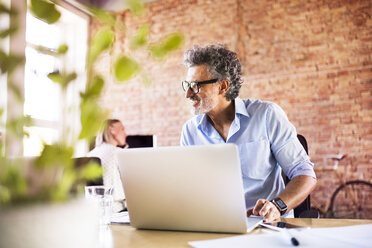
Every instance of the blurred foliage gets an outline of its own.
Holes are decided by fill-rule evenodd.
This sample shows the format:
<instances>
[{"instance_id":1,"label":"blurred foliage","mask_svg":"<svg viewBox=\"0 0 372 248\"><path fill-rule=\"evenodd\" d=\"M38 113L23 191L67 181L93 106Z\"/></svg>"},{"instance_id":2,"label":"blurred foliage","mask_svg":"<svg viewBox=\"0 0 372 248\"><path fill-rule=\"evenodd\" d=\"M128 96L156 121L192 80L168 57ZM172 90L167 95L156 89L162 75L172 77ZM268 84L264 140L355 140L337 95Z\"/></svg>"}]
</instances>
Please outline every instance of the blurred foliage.
<instances>
[{"instance_id":1,"label":"blurred foliage","mask_svg":"<svg viewBox=\"0 0 372 248\"><path fill-rule=\"evenodd\" d=\"M12 54L8 54L4 52L4 51L0 49L0 72L3 73L12 73L16 67L23 63L24 63L25 59L24 56L16 55Z\"/></svg>"},{"instance_id":2,"label":"blurred foliage","mask_svg":"<svg viewBox=\"0 0 372 248\"><path fill-rule=\"evenodd\" d=\"M0 30L0 38L5 38L14 33L18 30L18 22L16 21L17 19L18 13L15 11L10 9L2 3L0 1L0 15L7 15L10 17L14 20L7 29Z\"/></svg>"},{"instance_id":3,"label":"blurred foliage","mask_svg":"<svg viewBox=\"0 0 372 248\"><path fill-rule=\"evenodd\" d=\"M111 27L115 27L116 23L116 19L113 13L112 13L95 8L89 8L89 10L94 16L97 19L102 23Z\"/></svg>"},{"instance_id":4,"label":"blurred foliage","mask_svg":"<svg viewBox=\"0 0 372 248\"><path fill-rule=\"evenodd\" d=\"M79 137L79 139L86 139L87 141L91 141L95 134L97 134L100 129L102 120L106 120L107 114L104 110L102 110L95 100L89 99L85 99L81 102L80 106L81 114L80 118L81 124L81 131Z\"/></svg>"},{"instance_id":5,"label":"blurred foliage","mask_svg":"<svg viewBox=\"0 0 372 248\"><path fill-rule=\"evenodd\" d=\"M80 118L81 130L74 143L70 144L62 136L62 140L52 144L44 144L41 154L29 164L24 159L11 159L6 157L3 152L4 146L0 141L0 205L8 205L39 201L63 201L69 198L74 188L80 189L88 180L93 180L102 176L102 166L92 162L82 167L76 167L72 158L74 153L74 146L78 140L85 139L89 144L101 127L102 123L108 116L108 112L100 107L98 102L105 85L104 77L98 74L94 69L95 63L104 52L113 57L113 47L115 40L115 32L126 34L126 27L124 22L114 14L96 8L88 7L92 16L102 24L100 29L91 37L86 58L88 75L85 90L80 93ZM133 37L128 37L130 41L130 49L143 49L149 51L156 59L163 59L166 55L180 47L183 42L183 36L179 33L170 34L156 43L149 44L150 25L146 23L140 26ZM127 81L139 75L143 83L146 87L151 84L151 80L138 62L127 54L120 54L112 64L112 71L117 81ZM24 100L22 91L12 79L12 75L16 68L24 65L25 59L23 55L9 54L0 49L0 74L7 74L7 88L12 92L14 97L22 104ZM45 0L30 0L28 8L33 15L49 24L57 23L61 15L53 1ZM24 127L33 126L30 116L21 116L7 120L6 129L6 134L15 136L21 139L27 134ZM76 72L67 72L62 70L49 73L48 78L59 85L64 93L77 77ZM6 38L18 31L17 13L0 2L0 15L8 15L12 20L8 28L0 31L0 38ZM61 44L56 50L40 46L32 47L39 52L53 56L65 56L69 51L68 44ZM131 12L138 18L146 12L142 0L126 0ZM0 116L4 114L4 109L0 109Z\"/></svg>"},{"instance_id":6,"label":"blurred foliage","mask_svg":"<svg viewBox=\"0 0 372 248\"><path fill-rule=\"evenodd\" d=\"M21 168L19 163L5 163L8 161L4 161L4 158L2 158L2 165L0 169L0 183L1 181L0 188L0 203L7 204L12 202L16 202L21 199L27 198L27 194L28 184L24 177L22 168ZM26 200L21 201L27 201Z\"/></svg>"},{"instance_id":7,"label":"blurred foliage","mask_svg":"<svg viewBox=\"0 0 372 248\"><path fill-rule=\"evenodd\" d=\"M61 54L66 54L68 50L68 45L64 44L63 44L59 46L57 50L58 53Z\"/></svg>"},{"instance_id":8,"label":"blurred foliage","mask_svg":"<svg viewBox=\"0 0 372 248\"><path fill-rule=\"evenodd\" d=\"M12 92L14 97L15 97L15 99L19 101L23 101L23 94L21 90L16 84L11 81L12 80L8 78L8 86L9 92Z\"/></svg>"},{"instance_id":9,"label":"blurred foliage","mask_svg":"<svg viewBox=\"0 0 372 248\"><path fill-rule=\"evenodd\" d=\"M147 24L143 25L138 29L138 30L136 34L132 39L130 44L132 49L136 49L142 47L147 44L147 37L149 33L150 29L150 26Z\"/></svg>"},{"instance_id":10,"label":"blurred foliage","mask_svg":"<svg viewBox=\"0 0 372 248\"><path fill-rule=\"evenodd\" d=\"M116 78L120 81L126 81L134 77L138 72L140 67L139 66L137 62L130 58L126 56L121 56L116 62L116 63L114 67L115 73Z\"/></svg>"},{"instance_id":11,"label":"blurred foliage","mask_svg":"<svg viewBox=\"0 0 372 248\"><path fill-rule=\"evenodd\" d=\"M53 144L44 144L41 154L32 161L27 162L26 158L18 159L5 157L2 151L0 154L0 205L18 204L30 202L47 201L61 201L69 199L72 187L85 184L86 180L96 179L102 175L102 169L100 165L92 163L82 168L76 169L72 158L74 151L74 144L68 144L64 141ZM24 101L23 92L12 79L12 75L16 68L24 65L25 57L19 55L7 53L0 49L0 66L1 74L7 74L7 89L14 94L12 95L21 105ZM54 4L48 1L40 0L31 0L29 7L31 13L40 19L50 24L58 21L61 15ZM27 135L24 127L32 126L31 116L20 116L8 119L6 125L6 134L8 138L17 137L21 139ZM60 85L62 91L66 91L69 84L74 81L78 75L74 72L69 73L56 71L52 73L48 74L48 78ZM51 49L39 46L33 48L39 51L52 56L64 56L68 51L68 45L62 44L56 49ZM10 36L14 31L19 30L17 26L12 26L7 30L1 30L0 35L2 38ZM0 3L0 14L7 14L11 19L16 13ZM96 99L100 92L95 85L94 93L89 95ZM2 142L0 145L1 152L4 148ZM99 88L103 88L103 82L100 82ZM11 25L18 22L11 20ZM2 115L5 111L1 109L0 111Z\"/></svg>"},{"instance_id":12,"label":"blurred foliage","mask_svg":"<svg viewBox=\"0 0 372 248\"><path fill-rule=\"evenodd\" d=\"M97 59L100 54L111 47L114 41L115 36L114 31L107 27L102 29L93 36L90 43L88 54L87 65L89 69Z\"/></svg>"},{"instance_id":13,"label":"blurred foliage","mask_svg":"<svg viewBox=\"0 0 372 248\"><path fill-rule=\"evenodd\" d=\"M80 170L79 169L78 178L90 180L93 180L97 178L96 175L102 173L102 167L96 163L95 162L91 162L85 166Z\"/></svg>"},{"instance_id":14,"label":"blurred foliage","mask_svg":"<svg viewBox=\"0 0 372 248\"><path fill-rule=\"evenodd\" d=\"M31 118L31 117L27 115L25 116L20 116L16 118L14 118L8 121L6 125L6 128L10 135L21 137L26 136L24 135L28 136L27 132L25 132L24 128L25 126L29 126L32 123Z\"/></svg>"},{"instance_id":15,"label":"blurred foliage","mask_svg":"<svg viewBox=\"0 0 372 248\"><path fill-rule=\"evenodd\" d=\"M60 144L56 144L48 145L44 145L44 148L40 156L37 157L35 161L35 167L42 170L43 169L53 167L60 167L71 168L72 166L72 162L71 158L73 155L73 148L71 147L65 146L64 144Z\"/></svg>"},{"instance_id":16,"label":"blurred foliage","mask_svg":"<svg viewBox=\"0 0 372 248\"><path fill-rule=\"evenodd\" d=\"M95 76L88 84L84 93L80 93L80 97L84 100L94 99L95 100L96 98L97 100L100 95L104 85L104 81L102 77L100 76Z\"/></svg>"},{"instance_id":17,"label":"blurred foliage","mask_svg":"<svg viewBox=\"0 0 372 248\"><path fill-rule=\"evenodd\" d=\"M143 1L139 0L127 0L127 3L132 13L133 13L137 16L141 16L144 12L144 10Z\"/></svg>"},{"instance_id":18,"label":"blurred foliage","mask_svg":"<svg viewBox=\"0 0 372 248\"><path fill-rule=\"evenodd\" d=\"M30 10L33 15L49 24L52 24L58 21L61 15L61 14L56 8L55 4L47 1L41 0L31 0L30 3Z\"/></svg>"},{"instance_id":19,"label":"blurred foliage","mask_svg":"<svg viewBox=\"0 0 372 248\"><path fill-rule=\"evenodd\" d=\"M66 89L69 84L70 83L77 78L77 74L75 72L69 73L62 73L62 74L59 72L53 72L48 74L48 78L57 83L63 88L61 89Z\"/></svg>"},{"instance_id":20,"label":"blurred foliage","mask_svg":"<svg viewBox=\"0 0 372 248\"><path fill-rule=\"evenodd\" d=\"M169 35L158 42L150 45L150 49L154 57L161 59L163 59L168 53L176 50L182 46L184 39L182 34L178 33L174 33Z\"/></svg>"}]
</instances>

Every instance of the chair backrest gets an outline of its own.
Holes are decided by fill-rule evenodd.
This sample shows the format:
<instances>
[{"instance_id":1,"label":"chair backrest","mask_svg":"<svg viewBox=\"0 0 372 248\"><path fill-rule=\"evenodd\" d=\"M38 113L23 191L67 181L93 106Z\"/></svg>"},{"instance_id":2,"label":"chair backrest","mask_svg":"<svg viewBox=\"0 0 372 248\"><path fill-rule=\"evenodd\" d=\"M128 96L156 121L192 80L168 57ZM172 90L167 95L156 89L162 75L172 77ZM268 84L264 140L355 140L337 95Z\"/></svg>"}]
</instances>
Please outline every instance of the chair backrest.
<instances>
[{"instance_id":1,"label":"chair backrest","mask_svg":"<svg viewBox=\"0 0 372 248\"><path fill-rule=\"evenodd\" d=\"M302 212L303 213L309 211L311 207L310 196L310 194L303 202L294 209L294 216L296 217L300 217ZM300 134L297 134L297 137L304 148L304 149L308 155L308 144L304 136Z\"/></svg>"},{"instance_id":2,"label":"chair backrest","mask_svg":"<svg viewBox=\"0 0 372 248\"><path fill-rule=\"evenodd\" d=\"M308 154L308 144L304 136L300 134L297 134L297 137L304 148L307 154Z\"/></svg>"},{"instance_id":3,"label":"chair backrest","mask_svg":"<svg viewBox=\"0 0 372 248\"><path fill-rule=\"evenodd\" d=\"M94 162L100 165L101 165L101 161L100 158L96 157L79 157L77 158L73 158L75 167L76 169L80 169L80 168L85 166L86 165L90 162ZM99 179L89 181L85 184L88 186L101 185L103 185L103 180L101 176Z\"/></svg>"},{"instance_id":4,"label":"chair backrest","mask_svg":"<svg viewBox=\"0 0 372 248\"><path fill-rule=\"evenodd\" d=\"M296 218L300 217L301 213L303 213L310 210L310 194L302 203L295 208L294 209L294 215ZM304 149L308 155L308 145L306 140L304 136L300 134L297 134L297 137L304 148ZM283 173L282 174L283 178L286 185L289 181L290 181L288 177Z\"/></svg>"}]
</instances>

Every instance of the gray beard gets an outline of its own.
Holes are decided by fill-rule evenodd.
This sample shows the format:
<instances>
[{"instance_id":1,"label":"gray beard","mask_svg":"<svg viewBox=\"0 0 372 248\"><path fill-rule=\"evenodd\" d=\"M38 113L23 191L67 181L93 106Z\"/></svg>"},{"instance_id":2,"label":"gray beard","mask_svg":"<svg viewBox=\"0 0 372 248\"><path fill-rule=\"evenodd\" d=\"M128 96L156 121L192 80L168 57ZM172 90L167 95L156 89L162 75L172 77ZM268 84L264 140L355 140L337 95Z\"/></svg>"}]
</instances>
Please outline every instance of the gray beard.
<instances>
[{"instance_id":1,"label":"gray beard","mask_svg":"<svg viewBox=\"0 0 372 248\"><path fill-rule=\"evenodd\" d=\"M213 104L213 102L209 99L205 99L204 102L200 102L200 106L196 107L197 108L192 107L191 109L191 113L194 115L197 115L207 113L213 109L217 104L218 103Z\"/></svg>"}]
</instances>

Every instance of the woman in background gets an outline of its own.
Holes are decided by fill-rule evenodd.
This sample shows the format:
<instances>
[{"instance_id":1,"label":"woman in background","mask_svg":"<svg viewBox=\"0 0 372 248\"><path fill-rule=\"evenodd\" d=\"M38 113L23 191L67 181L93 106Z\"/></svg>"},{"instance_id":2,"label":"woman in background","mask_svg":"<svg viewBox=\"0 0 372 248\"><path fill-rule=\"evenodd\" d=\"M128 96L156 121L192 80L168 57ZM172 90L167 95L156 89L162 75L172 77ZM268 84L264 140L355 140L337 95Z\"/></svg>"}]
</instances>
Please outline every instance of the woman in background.
<instances>
[{"instance_id":1,"label":"woman in background","mask_svg":"<svg viewBox=\"0 0 372 248\"><path fill-rule=\"evenodd\" d=\"M89 152L87 156L92 157L96 157L100 158L103 169L103 182L105 186L113 186L114 189L113 194L113 198L114 200L112 209L114 213L119 212L125 209L125 196L121 180L118 166L119 165L116 153L118 149L123 149L118 147L118 146L126 148L129 146L126 143L127 134L126 134L124 126L119 119L107 119L104 124L103 130L97 135L96 140L95 148Z\"/></svg>"}]
</instances>

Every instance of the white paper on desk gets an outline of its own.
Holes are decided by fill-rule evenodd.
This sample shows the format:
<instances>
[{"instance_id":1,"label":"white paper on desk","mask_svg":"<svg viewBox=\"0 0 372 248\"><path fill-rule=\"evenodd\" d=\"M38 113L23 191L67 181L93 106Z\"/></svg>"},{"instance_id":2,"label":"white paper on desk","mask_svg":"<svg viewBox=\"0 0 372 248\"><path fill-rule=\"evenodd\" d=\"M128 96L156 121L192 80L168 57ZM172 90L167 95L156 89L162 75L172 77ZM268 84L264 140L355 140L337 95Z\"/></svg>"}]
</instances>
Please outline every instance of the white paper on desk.
<instances>
[{"instance_id":1,"label":"white paper on desk","mask_svg":"<svg viewBox=\"0 0 372 248\"><path fill-rule=\"evenodd\" d=\"M348 243L354 247L372 247L372 224L366 224L364 225L356 225L343 227L323 228L316 228L310 229L306 231L306 235L317 237L321 237L330 239L342 242L346 244Z\"/></svg>"},{"instance_id":2,"label":"white paper on desk","mask_svg":"<svg viewBox=\"0 0 372 248\"><path fill-rule=\"evenodd\" d=\"M372 224L367 225L362 225L341 227L329 228L317 228L301 230L302 231L291 229L290 232L293 236L297 238L300 243L300 247L312 247L323 248L335 247L342 248L371 247L372 241ZM232 247L236 248L257 247L294 247L287 236L280 232L268 231L264 234L241 235L234 237L201 241L195 241L189 242L189 245L196 248L219 248Z\"/></svg>"},{"instance_id":3,"label":"white paper on desk","mask_svg":"<svg viewBox=\"0 0 372 248\"><path fill-rule=\"evenodd\" d=\"M130 224L130 220L129 215L127 211L123 212L121 212L112 214L111 219L111 223L120 224Z\"/></svg>"}]
</instances>

